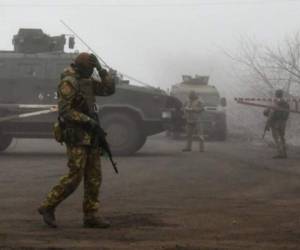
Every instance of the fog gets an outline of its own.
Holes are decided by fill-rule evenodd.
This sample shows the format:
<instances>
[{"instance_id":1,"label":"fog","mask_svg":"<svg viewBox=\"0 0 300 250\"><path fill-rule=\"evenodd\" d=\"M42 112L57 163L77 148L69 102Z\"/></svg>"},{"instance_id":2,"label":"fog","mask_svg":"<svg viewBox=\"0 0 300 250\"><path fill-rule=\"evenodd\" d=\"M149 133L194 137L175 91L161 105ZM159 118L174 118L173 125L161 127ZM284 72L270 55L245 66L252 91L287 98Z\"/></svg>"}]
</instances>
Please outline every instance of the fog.
<instances>
[{"instance_id":1,"label":"fog","mask_svg":"<svg viewBox=\"0 0 300 250\"><path fill-rule=\"evenodd\" d=\"M251 37L262 43L271 44L276 44L288 35L299 31L299 21L300 1L263 0L257 1L236 0L186 1L181 0L173 1L162 0L158 1L134 1L130 0L108 1L49 1L8 1L0 0L0 30L1 34L0 49L5 50L12 49L11 38L21 27L30 28L41 28L47 33L51 35L70 33L59 21L63 20L69 25L112 67L151 84L165 89L176 82L180 81L182 74L210 74L212 83L220 88L224 95L230 95L228 88L234 84L231 74L230 60L224 56L223 50L235 51L240 37ZM77 39L76 48L81 51L87 50Z\"/></svg>"},{"instance_id":2,"label":"fog","mask_svg":"<svg viewBox=\"0 0 300 250\"><path fill-rule=\"evenodd\" d=\"M233 97L270 97L280 87L299 112L300 93L300 0L53 0L0 0L0 86L0 249L88 249L127 250L266 249L300 249L299 227L300 209L299 191L300 187L299 177L300 115L292 113L286 125L286 107L269 100L262 102L268 105L277 104L280 112L269 112L269 119L261 114L266 106L254 107L237 104ZM199 87L189 83L206 83L207 78L189 79L177 89L179 95L183 93L181 103L165 91L133 87L122 84L115 86L113 78L105 77L98 64L94 64L101 78L101 82L88 81L79 64L64 73L58 86L59 74L70 57L59 53L50 56L6 53L13 50L12 39L20 28L39 28L52 37L71 33L61 21L68 25L112 68L156 87L166 90L181 80L182 75L210 75L210 85L215 85L223 98L210 86L201 86L199 103L196 99L183 107L188 92ZM83 43L76 39L75 51L90 51ZM93 94L101 96L95 104ZM243 49L243 41L251 45Z\"/></svg>"}]
</instances>

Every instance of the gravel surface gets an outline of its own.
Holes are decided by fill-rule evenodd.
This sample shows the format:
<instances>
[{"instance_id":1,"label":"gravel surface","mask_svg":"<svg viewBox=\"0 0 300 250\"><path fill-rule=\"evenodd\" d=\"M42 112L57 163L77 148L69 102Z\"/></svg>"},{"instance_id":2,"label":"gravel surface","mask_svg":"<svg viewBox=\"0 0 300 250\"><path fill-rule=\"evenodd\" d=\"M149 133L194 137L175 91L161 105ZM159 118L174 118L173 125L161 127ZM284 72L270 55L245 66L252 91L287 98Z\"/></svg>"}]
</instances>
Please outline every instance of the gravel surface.
<instances>
[{"instance_id":1,"label":"gravel surface","mask_svg":"<svg viewBox=\"0 0 300 250\"><path fill-rule=\"evenodd\" d=\"M129 249L146 250L160 249L167 250L228 249L300 249L300 150L293 149L288 160L271 160L274 151L260 143L250 144L239 142L209 142L205 153L194 152L186 153L181 152L184 142L171 140L158 136L150 139L142 150L134 156L117 158L121 175L115 175L108 161L103 159L104 180L101 192L101 213L113 223L111 229L83 229L82 224L82 186L56 210L58 229L50 229L45 226L36 210L49 188L55 184L60 176L67 172L64 148L50 140L19 140L12 145L8 151L0 155L0 249L92 249L125 250Z\"/></svg>"}]
</instances>

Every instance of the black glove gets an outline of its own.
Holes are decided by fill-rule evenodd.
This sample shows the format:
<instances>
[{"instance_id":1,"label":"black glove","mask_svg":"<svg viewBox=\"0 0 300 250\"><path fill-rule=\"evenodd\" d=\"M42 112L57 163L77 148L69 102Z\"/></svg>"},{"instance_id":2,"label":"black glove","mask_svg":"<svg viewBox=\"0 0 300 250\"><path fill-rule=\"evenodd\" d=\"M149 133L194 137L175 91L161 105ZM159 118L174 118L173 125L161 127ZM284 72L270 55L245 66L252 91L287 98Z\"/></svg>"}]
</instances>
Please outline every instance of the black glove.
<instances>
[{"instance_id":1,"label":"black glove","mask_svg":"<svg viewBox=\"0 0 300 250\"><path fill-rule=\"evenodd\" d=\"M90 59L89 57L90 63L98 70L99 74L102 69L101 65L98 59L94 54L90 54Z\"/></svg>"},{"instance_id":2,"label":"black glove","mask_svg":"<svg viewBox=\"0 0 300 250\"><path fill-rule=\"evenodd\" d=\"M90 119L88 123L90 129L92 130L96 130L97 129L99 125L98 124L94 119Z\"/></svg>"},{"instance_id":3,"label":"black glove","mask_svg":"<svg viewBox=\"0 0 300 250\"><path fill-rule=\"evenodd\" d=\"M99 74L99 75L102 80L106 77L108 76L108 74L107 70L103 69L102 68L99 72L98 70Z\"/></svg>"}]
</instances>

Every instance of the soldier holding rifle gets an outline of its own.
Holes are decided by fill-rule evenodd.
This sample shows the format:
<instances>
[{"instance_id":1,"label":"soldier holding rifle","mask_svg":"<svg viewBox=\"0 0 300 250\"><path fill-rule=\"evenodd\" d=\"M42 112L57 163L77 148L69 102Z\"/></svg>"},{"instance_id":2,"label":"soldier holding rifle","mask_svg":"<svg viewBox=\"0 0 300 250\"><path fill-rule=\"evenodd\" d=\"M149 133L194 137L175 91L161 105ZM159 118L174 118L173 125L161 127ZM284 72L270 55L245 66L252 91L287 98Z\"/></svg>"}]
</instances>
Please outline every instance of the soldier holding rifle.
<instances>
[{"instance_id":1,"label":"soldier holding rifle","mask_svg":"<svg viewBox=\"0 0 300 250\"><path fill-rule=\"evenodd\" d=\"M267 120L265 128L265 132L271 129L272 135L276 145L278 154L273 157L275 159L283 159L287 158L286 142L285 137L286 124L289 117L289 105L287 101L283 99L283 91L279 89L275 91L275 107L271 109L269 108L265 110L264 109L264 114L267 118Z\"/></svg>"},{"instance_id":2,"label":"soldier holding rifle","mask_svg":"<svg viewBox=\"0 0 300 250\"><path fill-rule=\"evenodd\" d=\"M115 84L113 78L106 70L102 68L97 58L92 54L80 53L74 61L63 73L58 88L58 95L59 99L58 103L59 121L55 127L55 132L57 141L66 143L69 173L62 177L57 185L52 188L38 210L42 216L45 223L51 227L56 227L55 214L55 210L59 204L73 193L79 185L82 179L84 180L83 221L84 227L93 228L106 228L111 225L98 213L99 203L98 197L102 179L100 157L99 136L106 136L98 133L100 129L95 101L95 96L108 96L114 94L115 90ZM98 71L101 81L92 78L91 76L95 67Z\"/></svg>"}]
</instances>

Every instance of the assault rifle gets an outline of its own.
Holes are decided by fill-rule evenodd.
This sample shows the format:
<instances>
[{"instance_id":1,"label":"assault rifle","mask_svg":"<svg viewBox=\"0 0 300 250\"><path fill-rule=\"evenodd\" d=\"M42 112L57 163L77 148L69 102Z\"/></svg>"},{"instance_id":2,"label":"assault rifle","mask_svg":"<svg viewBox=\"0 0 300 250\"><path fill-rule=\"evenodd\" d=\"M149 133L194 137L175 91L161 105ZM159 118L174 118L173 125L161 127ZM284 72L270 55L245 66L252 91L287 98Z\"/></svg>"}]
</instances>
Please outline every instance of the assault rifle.
<instances>
[{"instance_id":1,"label":"assault rifle","mask_svg":"<svg viewBox=\"0 0 300 250\"><path fill-rule=\"evenodd\" d=\"M109 145L106 139L107 134L102 128L99 124L94 131L95 135L95 144L105 151L106 152L113 167L116 174L120 173L119 172L117 167L117 163L115 162L114 162L111 150Z\"/></svg>"},{"instance_id":2,"label":"assault rifle","mask_svg":"<svg viewBox=\"0 0 300 250\"><path fill-rule=\"evenodd\" d=\"M95 120L96 121L98 125L94 128L93 127L94 138L94 142L93 140L94 145L99 147L103 150L104 150L106 154L107 154L115 172L117 174L119 173L116 162L114 162L111 150L109 144L106 139L107 134L103 129L100 124L99 118L97 113L94 113L90 114L91 118Z\"/></svg>"},{"instance_id":3,"label":"assault rifle","mask_svg":"<svg viewBox=\"0 0 300 250\"><path fill-rule=\"evenodd\" d=\"M116 174L118 174L117 162L114 162L111 150L109 144L106 139L107 134L103 129L100 124L99 118L97 113L90 114L92 115L90 116L96 121L97 125L93 130L94 136L94 145L99 147L103 150L104 150L106 154L107 154L112 165Z\"/></svg>"},{"instance_id":4,"label":"assault rifle","mask_svg":"<svg viewBox=\"0 0 300 250\"><path fill-rule=\"evenodd\" d=\"M266 134L266 132L270 130L270 123L269 118L266 123L262 137L263 140Z\"/></svg>"}]
</instances>

